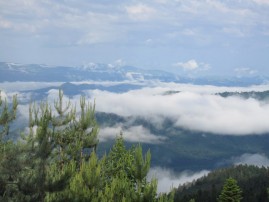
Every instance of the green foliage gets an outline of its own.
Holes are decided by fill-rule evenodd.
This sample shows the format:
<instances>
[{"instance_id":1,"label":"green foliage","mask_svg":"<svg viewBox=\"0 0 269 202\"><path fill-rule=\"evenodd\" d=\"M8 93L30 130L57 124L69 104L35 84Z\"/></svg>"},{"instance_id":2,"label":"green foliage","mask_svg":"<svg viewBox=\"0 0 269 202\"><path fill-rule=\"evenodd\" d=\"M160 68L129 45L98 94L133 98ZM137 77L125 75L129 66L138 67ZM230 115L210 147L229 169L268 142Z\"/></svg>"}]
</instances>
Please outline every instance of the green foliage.
<instances>
[{"instance_id":1,"label":"green foliage","mask_svg":"<svg viewBox=\"0 0 269 202\"><path fill-rule=\"evenodd\" d=\"M14 144L10 141L5 141L4 139L7 134L8 136L9 130L9 125L16 117L16 112L18 104L17 101L17 96L13 96L12 104L10 107L9 105L6 98L4 102L1 97L1 90L0 92L0 199L1 201L6 200L6 198L16 190L16 186L14 185L16 180L16 174L18 171L20 167L17 162L18 162L18 156L16 155L18 150Z\"/></svg>"},{"instance_id":2,"label":"green foliage","mask_svg":"<svg viewBox=\"0 0 269 202\"><path fill-rule=\"evenodd\" d=\"M116 139L116 143L112 148L108 155L104 160L105 165L104 170L104 175L107 180L108 185L105 193L114 193L114 201L120 201L124 198L131 201L152 201L156 200L157 183L154 179L151 183L146 181L146 176L148 172L150 165L150 152L148 151L144 158L143 156L142 149L140 145L139 145L128 150L125 148L123 139L122 135ZM111 190L107 189L111 186Z\"/></svg>"},{"instance_id":3,"label":"green foliage","mask_svg":"<svg viewBox=\"0 0 269 202\"><path fill-rule=\"evenodd\" d=\"M60 89L59 94L59 99L54 104L56 115L54 115L50 106L46 103L41 103L39 108L32 104L29 109L29 127L30 131L28 135L22 137L26 143L23 147L24 153L27 154L24 159L25 166L21 173L21 178L19 182L19 190L26 195L25 200L28 201L44 201L47 194L58 192L64 190L69 183L73 175L82 164L83 160L87 157L83 154L83 149L95 147L96 143L98 127L94 120L94 108L85 104L85 99L81 98L81 116L77 119L75 109L71 106L70 101L67 102L65 108L63 102L63 93ZM88 132L89 127L92 127L90 132Z\"/></svg>"},{"instance_id":4,"label":"green foliage","mask_svg":"<svg viewBox=\"0 0 269 202\"><path fill-rule=\"evenodd\" d=\"M267 191L268 186L269 188L269 169L264 167L260 168L255 166L239 165L234 167L219 169L211 172L206 176L199 179L189 184L181 186L176 189L175 197L175 201L183 202L188 201L193 198L195 201L200 202L204 201L211 202L216 202L218 197L221 193L224 184L227 178L231 177L237 181L242 191L242 202L257 202L261 201L265 202L269 201Z\"/></svg>"},{"instance_id":5,"label":"green foliage","mask_svg":"<svg viewBox=\"0 0 269 202\"><path fill-rule=\"evenodd\" d=\"M11 109L9 109L8 103L6 98L4 102L3 101L1 97L1 90L0 92L0 140L1 142L4 136L4 135L8 135L9 129L9 123L12 121L16 118L16 112L18 104L17 100L17 96L15 95L13 96L12 105Z\"/></svg>"},{"instance_id":6,"label":"green foliage","mask_svg":"<svg viewBox=\"0 0 269 202\"><path fill-rule=\"evenodd\" d=\"M72 179L69 186L61 193L56 194L58 198L56 201L62 200L73 201L146 201L173 201L173 194L168 196L166 195L157 196L157 181L153 179L150 183L146 181L146 176L149 168L150 160L150 154L148 151L144 158L143 155L141 146L136 146L126 150L122 136L120 136L116 141L108 155L98 160L94 151L88 161L83 161L79 170Z\"/></svg>"},{"instance_id":7,"label":"green foliage","mask_svg":"<svg viewBox=\"0 0 269 202\"><path fill-rule=\"evenodd\" d=\"M98 142L97 136L98 132L98 125L95 119L95 105L89 105L83 96L80 101L80 113L77 117L76 109L69 102L63 103L63 93L60 89L58 100L55 101L53 110L48 103L44 102L39 105L31 104L29 108L29 132L22 135L22 140L15 143L9 142L1 143L1 154L0 177L0 201L80 201L142 201L173 201L174 196L173 193L166 195L157 195L157 182L154 178L151 182L146 181L146 177L150 167L150 162L151 156L149 150L144 156L141 145L126 149L122 136L117 139L110 152L99 160L95 152ZM8 123L14 119L17 106L16 98L14 97L12 110L8 110L7 104L4 105L0 123L3 129L2 134L8 134Z\"/></svg>"},{"instance_id":8,"label":"green foliage","mask_svg":"<svg viewBox=\"0 0 269 202\"><path fill-rule=\"evenodd\" d=\"M24 156L21 163L25 165L24 166L20 173L18 185L20 198L24 201L44 201L47 192L54 192L60 189L63 189L65 184L67 184L72 172L74 166L72 161L70 161L63 166L61 165L61 161L56 154L57 143L55 139L54 130L51 129L52 113L50 106L46 103L41 103L40 107L30 106L29 113L30 111L29 120L29 128L30 132L27 136L23 136L23 140L27 143L22 144L22 149Z\"/></svg>"},{"instance_id":9,"label":"green foliage","mask_svg":"<svg viewBox=\"0 0 269 202\"><path fill-rule=\"evenodd\" d=\"M134 177L132 173L132 169L134 158L133 154L134 152L134 147L129 150L125 149L124 141L121 134L120 138L117 138L115 143L111 149L108 155L105 159L104 163L105 163L104 169L104 173L107 180L109 180L114 177L117 177L124 174L127 177L132 181L135 181Z\"/></svg>"},{"instance_id":10,"label":"green foliage","mask_svg":"<svg viewBox=\"0 0 269 202\"><path fill-rule=\"evenodd\" d=\"M221 202L240 202L242 198L242 192L240 188L237 184L237 182L236 180L232 178L228 178L225 183L222 190L221 194L219 196L218 201Z\"/></svg>"}]
</instances>

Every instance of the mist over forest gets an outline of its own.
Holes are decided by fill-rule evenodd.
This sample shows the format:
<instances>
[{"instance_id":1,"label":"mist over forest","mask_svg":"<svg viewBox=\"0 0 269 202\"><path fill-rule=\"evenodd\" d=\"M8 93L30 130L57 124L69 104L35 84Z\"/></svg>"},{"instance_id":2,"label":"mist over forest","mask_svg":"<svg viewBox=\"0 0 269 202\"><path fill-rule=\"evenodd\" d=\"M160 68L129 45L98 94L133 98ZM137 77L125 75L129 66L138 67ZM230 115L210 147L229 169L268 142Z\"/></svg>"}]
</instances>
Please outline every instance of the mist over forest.
<instances>
[{"instance_id":1,"label":"mist over forest","mask_svg":"<svg viewBox=\"0 0 269 202\"><path fill-rule=\"evenodd\" d=\"M151 169L148 177L155 176L159 179L158 192L169 191L171 187L175 187L203 176L216 169L229 166L243 164L261 166L269 166L267 145L269 128L268 124L269 104L269 85L264 82L258 85L242 86L211 85L210 80L202 85L194 84L188 82L182 83L174 81L170 82L144 78L142 72L132 73L136 75L141 74L137 79L131 78L115 81L106 80L65 81L58 82L16 81L4 81L0 83L1 97L10 101L13 95L17 95L19 104L16 119L12 124L10 138L16 141L20 137L20 133L28 131L29 103L46 101L53 106L58 97L59 89L63 90L64 94L63 100L66 104L69 100L79 114L79 104L81 96L85 96L87 102L96 103L96 118L100 128L98 135L99 143L98 150L99 156L108 151L116 137L121 133L128 146L137 143L141 143L145 149L150 149L152 154ZM56 110L51 112L55 114Z\"/></svg>"}]
</instances>

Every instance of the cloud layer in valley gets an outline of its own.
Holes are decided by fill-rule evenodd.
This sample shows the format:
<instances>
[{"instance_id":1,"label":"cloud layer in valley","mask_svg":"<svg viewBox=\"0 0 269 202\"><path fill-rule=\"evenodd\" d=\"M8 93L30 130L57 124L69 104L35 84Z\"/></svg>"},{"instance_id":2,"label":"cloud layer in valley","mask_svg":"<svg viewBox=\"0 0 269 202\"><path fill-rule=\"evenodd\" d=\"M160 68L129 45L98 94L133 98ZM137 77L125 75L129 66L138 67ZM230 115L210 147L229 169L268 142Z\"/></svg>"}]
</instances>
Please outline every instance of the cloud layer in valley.
<instances>
[{"instance_id":1,"label":"cloud layer in valley","mask_svg":"<svg viewBox=\"0 0 269 202\"><path fill-rule=\"evenodd\" d=\"M91 98L95 98L97 103L97 110L107 112L118 114L124 116L142 116L150 119L150 117L165 117L173 119L176 126L188 129L219 134L238 135L263 134L269 132L268 116L269 112L269 102L261 102L253 98L245 99L233 96L225 98L215 94L200 92L183 91L179 88L175 89L181 92L168 95L163 95L171 89L158 87L155 88L144 88L139 90L135 90L120 94L96 90L87 92ZM214 88L210 90L214 92Z\"/></svg>"},{"instance_id":2,"label":"cloud layer in valley","mask_svg":"<svg viewBox=\"0 0 269 202\"><path fill-rule=\"evenodd\" d=\"M110 127L101 128L99 133L99 137L100 141L112 140L116 139L114 138L120 134L121 131L123 133L123 137L126 141L133 142L147 143L152 144L156 144L160 143L167 138L163 137L164 136L157 136L153 134L147 129L140 125L136 126L133 126L129 128L123 128L122 126Z\"/></svg>"},{"instance_id":3,"label":"cloud layer in valley","mask_svg":"<svg viewBox=\"0 0 269 202\"><path fill-rule=\"evenodd\" d=\"M268 101L259 101L253 98L245 99L239 97L233 96L225 98L215 94L218 92L222 92L260 91L268 90L268 85L248 87L247 88L229 87L203 86L169 83L159 83L157 82L150 87L129 91L125 93L115 93L104 91L95 90L85 91L86 97L90 102L96 100L96 109L103 112L114 113L123 116L141 116L151 121L156 126L161 127L165 118L173 120L175 126L187 129L217 134L240 135L263 134L269 132L268 116L269 112L269 105ZM154 141L156 144L159 140L161 143L163 139L151 133L140 125L133 128L128 128L126 132L126 138L130 141L135 141L131 135L128 135L131 130L132 134L136 131L137 136L144 142ZM114 136L125 128L120 125L109 128L104 128L101 132L103 140L111 138L107 131L112 132ZM53 104L53 102L58 96L58 89L51 89L47 94L49 102ZM71 98L71 102L79 108L79 102L80 96L78 95ZM29 101L31 94L18 94L19 98L23 100ZM19 110L25 111L27 117L28 115L27 108L20 106ZM5 91L10 99L14 92ZM6 89L14 89L6 84ZM147 135L143 137L142 133ZM65 97L66 101L69 98Z\"/></svg>"},{"instance_id":4,"label":"cloud layer in valley","mask_svg":"<svg viewBox=\"0 0 269 202\"><path fill-rule=\"evenodd\" d=\"M174 172L169 169L167 169L159 167L153 167L155 168L151 168L148 174L148 179L157 178L158 180L158 185L157 189L158 193L167 193L172 190L170 189L172 188L176 188L180 185L191 182L208 174L210 172L206 170L203 170L199 172L192 172L184 171L186 172L176 173Z\"/></svg>"},{"instance_id":5,"label":"cloud layer in valley","mask_svg":"<svg viewBox=\"0 0 269 202\"><path fill-rule=\"evenodd\" d=\"M257 154L249 154L248 153L241 155L242 156L232 158L232 162L236 165L241 165L239 164L248 165L254 165L260 167L269 167L269 160L267 156L263 154L255 153Z\"/></svg>"}]
</instances>

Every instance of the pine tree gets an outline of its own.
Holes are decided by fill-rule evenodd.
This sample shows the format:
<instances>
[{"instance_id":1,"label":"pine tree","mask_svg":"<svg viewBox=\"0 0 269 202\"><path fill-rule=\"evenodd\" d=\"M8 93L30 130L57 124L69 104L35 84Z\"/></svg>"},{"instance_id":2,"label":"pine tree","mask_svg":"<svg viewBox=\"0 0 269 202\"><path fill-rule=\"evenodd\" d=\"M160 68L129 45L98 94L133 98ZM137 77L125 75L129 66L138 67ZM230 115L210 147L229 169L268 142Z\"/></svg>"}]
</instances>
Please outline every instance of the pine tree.
<instances>
[{"instance_id":1,"label":"pine tree","mask_svg":"<svg viewBox=\"0 0 269 202\"><path fill-rule=\"evenodd\" d=\"M144 155L140 145L126 149L122 136L116 139L115 143L108 155L105 155L99 160L95 152L98 142L97 136L99 127L95 119L95 105L88 104L83 96L80 101L80 115L78 116L75 109L71 106L70 101L63 103L63 93L60 89L59 94L59 99L55 101L54 105L55 113L47 102L43 102L38 106L32 103L29 108L29 133L22 135L22 140L8 147L7 160L0 159L1 161L0 169L1 173L0 180L0 200L5 201L82 201L104 202L109 201L158 201L162 202L173 201L174 196L173 192L168 195L157 195L157 179L147 182L146 177L150 167L150 150ZM7 107L4 107L3 115L9 122L3 122L3 133L8 134L8 128L7 124L15 118L16 100L13 101L13 110L9 111ZM3 165L12 170L3 169ZM7 172L4 176L2 171Z\"/></svg>"},{"instance_id":2,"label":"pine tree","mask_svg":"<svg viewBox=\"0 0 269 202\"><path fill-rule=\"evenodd\" d=\"M127 150L124 144L124 140L121 133L119 137L116 138L115 143L108 154L105 158L105 160L104 173L108 181L111 178L116 177L125 174L127 178L128 177L129 180L134 182L135 181L135 177L132 170L134 159L134 147L130 148L132 149Z\"/></svg>"},{"instance_id":3,"label":"pine tree","mask_svg":"<svg viewBox=\"0 0 269 202\"><path fill-rule=\"evenodd\" d=\"M58 159L62 165L69 159L69 153L66 151L68 147L68 145L74 141L74 137L70 137L70 133L66 133L68 127L72 124L75 119L76 110L71 105L71 104L70 100L67 101L64 106L63 99L64 95L62 90L59 90L59 92L58 99L54 101L54 108L56 112L56 114L52 116L51 121L53 138L55 142L55 151L54 155L58 156Z\"/></svg>"},{"instance_id":4,"label":"pine tree","mask_svg":"<svg viewBox=\"0 0 269 202\"><path fill-rule=\"evenodd\" d=\"M90 120L93 118L92 113L94 113L93 109L85 105L85 100L81 102L81 116L77 121L75 115L75 110L68 101L64 107L63 100L63 92L59 89L59 99L54 104L56 114L52 115L53 113L51 107L48 103L41 103L39 107L35 105L30 105L29 112L29 126L30 132L22 138L27 142L24 146L25 159L24 161L25 167L21 175L19 186L21 194L25 201L43 201L48 200L47 195L51 199L55 198L53 193L62 191L69 183L72 177L81 163L82 162L85 140L89 141L86 136L93 133L88 132L88 128L94 121ZM97 131L96 127L92 127Z\"/></svg>"},{"instance_id":5,"label":"pine tree","mask_svg":"<svg viewBox=\"0 0 269 202\"><path fill-rule=\"evenodd\" d=\"M150 167L150 151L147 152L143 158L143 154L141 145L134 146L129 149L126 149L123 138L122 133L116 140L116 141L108 155L104 157L104 161L103 170L105 178L106 183L106 187L102 194L98 193L105 199L104 201L159 201L173 201L173 192L169 195L157 195L157 181L158 180L154 179L150 182L146 181L146 177Z\"/></svg>"},{"instance_id":6,"label":"pine tree","mask_svg":"<svg viewBox=\"0 0 269 202\"><path fill-rule=\"evenodd\" d=\"M232 178L228 178L225 183L222 190L220 195L219 196L218 201L221 202L240 202L242 198L242 192L240 188L237 184L237 182L236 180Z\"/></svg>"},{"instance_id":7,"label":"pine tree","mask_svg":"<svg viewBox=\"0 0 269 202\"><path fill-rule=\"evenodd\" d=\"M30 105L29 112L29 134L22 137L25 143L21 142L22 151L22 163L24 166L20 173L18 184L19 193L16 197L23 201L44 201L46 196L47 192L54 192L60 189L63 189L65 185L69 179L70 174L72 170L72 163L68 164L65 168L59 169L59 160L56 156L52 155L55 150L55 141L53 137L53 131L51 127L52 114L50 106L46 103L41 103L39 107L37 107L34 105Z\"/></svg>"},{"instance_id":8,"label":"pine tree","mask_svg":"<svg viewBox=\"0 0 269 202\"><path fill-rule=\"evenodd\" d=\"M8 104L7 99L5 99L5 101L2 100L1 95L1 90L0 93L0 138L1 144L5 135L8 135L9 131L9 125L11 121L13 121L16 117L17 106L18 106L17 98L16 94L15 96L13 96L12 106L10 110Z\"/></svg>"},{"instance_id":9,"label":"pine tree","mask_svg":"<svg viewBox=\"0 0 269 202\"><path fill-rule=\"evenodd\" d=\"M15 182L16 184L16 174L18 170L19 166L17 163L18 162L17 155L18 150L12 141L7 141L6 137L9 133L9 126L12 121L16 118L16 113L18 104L17 99L17 95L13 96L12 104L11 106L5 98L4 102L1 97L1 90L0 92L0 200L3 201L7 199L10 193L11 194L15 191L16 187Z\"/></svg>"}]
</instances>

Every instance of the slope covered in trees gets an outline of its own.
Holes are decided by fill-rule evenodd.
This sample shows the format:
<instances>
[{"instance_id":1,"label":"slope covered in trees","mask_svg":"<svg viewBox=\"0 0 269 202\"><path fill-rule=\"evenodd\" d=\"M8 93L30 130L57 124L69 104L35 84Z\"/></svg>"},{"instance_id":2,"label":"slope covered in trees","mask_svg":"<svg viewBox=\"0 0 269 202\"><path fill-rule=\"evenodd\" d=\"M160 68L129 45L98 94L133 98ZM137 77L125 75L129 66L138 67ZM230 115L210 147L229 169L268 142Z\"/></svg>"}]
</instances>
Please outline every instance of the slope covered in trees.
<instances>
[{"instance_id":1,"label":"slope covered in trees","mask_svg":"<svg viewBox=\"0 0 269 202\"><path fill-rule=\"evenodd\" d=\"M63 103L63 92L59 90L59 98L54 104L54 108L45 102L41 103L40 105L32 104L29 109L29 122L28 129L19 141L15 143L10 141L6 141L4 136L8 135L9 123L15 119L17 104L15 96L11 108L7 102L0 102L0 127L1 131L0 147L1 151L0 162L0 201L116 201L173 201L173 192L169 195L157 195L157 181L154 179L149 182L145 179L150 167L150 162L151 156L149 150L144 156L140 145L134 146L126 150L122 136L118 137L110 152L99 159L96 153L98 142L98 125L95 119L95 106L85 102L85 98L81 97L79 114L69 102Z\"/></svg>"},{"instance_id":2,"label":"slope covered in trees","mask_svg":"<svg viewBox=\"0 0 269 202\"><path fill-rule=\"evenodd\" d=\"M238 185L242 191L242 202L264 202L269 201L268 198L267 189L269 186L269 169L264 167L260 168L255 166L240 165L233 167L229 168L225 168L214 171L210 173L206 176L197 180L192 183L181 186L176 189L175 197L175 201L184 202L193 199L197 202L207 201L208 202L216 202L220 195L226 180L226 179L231 178L235 179Z\"/></svg>"}]
</instances>

